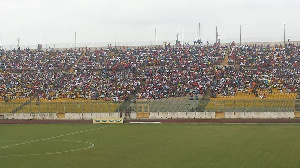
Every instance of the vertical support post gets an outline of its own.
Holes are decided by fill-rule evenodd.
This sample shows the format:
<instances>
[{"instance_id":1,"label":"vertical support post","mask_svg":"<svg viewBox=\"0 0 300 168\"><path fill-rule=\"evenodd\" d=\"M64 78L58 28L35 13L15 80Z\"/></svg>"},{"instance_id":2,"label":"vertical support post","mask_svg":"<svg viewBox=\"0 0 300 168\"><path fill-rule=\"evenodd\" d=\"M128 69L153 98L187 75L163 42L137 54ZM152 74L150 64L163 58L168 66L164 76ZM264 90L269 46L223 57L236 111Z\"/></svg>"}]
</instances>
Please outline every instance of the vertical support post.
<instances>
[{"instance_id":1,"label":"vertical support post","mask_svg":"<svg viewBox=\"0 0 300 168\"><path fill-rule=\"evenodd\" d=\"M284 28L284 46L286 43L285 38L286 40L285 33L285 23L283 24Z\"/></svg>"},{"instance_id":2,"label":"vertical support post","mask_svg":"<svg viewBox=\"0 0 300 168\"><path fill-rule=\"evenodd\" d=\"M64 115L66 112L66 108L67 102L64 102Z\"/></svg>"},{"instance_id":3,"label":"vertical support post","mask_svg":"<svg viewBox=\"0 0 300 168\"><path fill-rule=\"evenodd\" d=\"M75 48L77 48L77 35L75 30Z\"/></svg>"},{"instance_id":4,"label":"vertical support post","mask_svg":"<svg viewBox=\"0 0 300 168\"><path fill-rule=\"evenodd\" d=\"M157 45L157 29L155 27L155 45Z\"/></svg>"},{"instance_id":5,"label":"vertical support post","mask_svg":"<svg viewBox=\"0 0 300 168\"><path fill-rule=\"evenodd\" d=\"M111 105L112 104L108 103L108 112L111 112Z\"/></svg>"},{"instance_id":6,"label":"vertical support post","mask_svg":"<svg viewBox=\"0 0 300 168\"><path fill-rule=\"evenodd\" d=\"M60 113L58 111L58 105L57 104L59 103L55 103L56 105L56 113Z\"/></svg>"},{"instance_id":7,"label":"vertical support post","mask_svg":"<svg viewBox=\"0 0 300 168\"><path fill-rule=\"evenodd\" d=\"M182 46L184 46L184 29L183 27L182 38Z\"/></svg>"},{"instance_id":8,"label":"vertical support post","mask_svg":"<svg viewBox=\"0 0 300 168\"><path fill-rule=\"evenodd\" d=\"M200 29L201 31L200 27L201 29L200 24L199 22L199 27L197 28L199 28L198 32L199 30L198 35L199 39L201 39L201 33Z\"/></svg>"},{"instance_id":9,"label":"vertical support post","mask_svg":"<svg viewBox=\"0 0 300 168\"><path fill-rule=\"evenodd\" d=\"M218 42L218 30L216 25L216 45Z\"/></svg>"},{"instance_id":10,"label":"vertical support post","mask_svg":"<svg viewBox=\"0 0 300 168\"><path fill-rule=\"evenodd\" d=\"M17 40L18 42L17 46L19 49L20 45L20 39L19 36Z\"/></svg>"},{"instance_id":11,"label":"vertical support post","mask_svg":"<svg viewBox=\"0 0 300 168\"><path fill-rule=\"evenodd\" d=\"M117 45L117 30L115 30L115 48Z\"/></svg>"},{"instance_id":12,"label":"vertical support post","mask_svg":"<svg viewBox=\"0 0 300 168\"><path fill-rule=\"evenodd\" d=\"M93 112L92 107L92 103L94 102L90 102L91 104L90 105L90 109L91 119L93 119L93 113L92 110Z\"/></svg>"},{"instance_id":13,"label":"vertical support post","mask_svg":"<svg viewBox=\"0 0 300 168\"><path fill-rule=\"evenodd\" d=\"M241 40L242 36L241 25L240 27L240 47L241 45Z\"/></svg>"},{"instance_id":14,"label":"vertical support post","mask_svg":"<svg viewBox=\"0 0 300 168\"><path fill-rule=\"evenodd\" d=\"M82 116L84 112L84 102L82 102Z\"/></svg>"}]
</instances>

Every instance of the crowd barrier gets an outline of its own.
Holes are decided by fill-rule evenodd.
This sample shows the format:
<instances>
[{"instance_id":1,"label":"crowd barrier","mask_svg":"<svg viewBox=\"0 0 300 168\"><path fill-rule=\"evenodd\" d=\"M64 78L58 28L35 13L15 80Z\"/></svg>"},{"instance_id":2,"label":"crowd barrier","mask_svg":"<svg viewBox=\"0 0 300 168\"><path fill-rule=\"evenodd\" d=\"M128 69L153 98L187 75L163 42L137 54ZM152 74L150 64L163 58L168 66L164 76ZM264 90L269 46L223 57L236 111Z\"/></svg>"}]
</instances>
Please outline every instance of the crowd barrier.
<instances>
[{"instance_id":1,"label":"crowd barrier","mask_svg":"<svg viewBox=\"0 0 300 168\"><path fill-rule=\"evenodd\" d=\"M191 100L184 98L168 98L170 99L150 100L137 100L125 102L99 101L50 101L44 101L38 102L34 101L28 102L0 102L0 113L89 113L124 112L153 112L151 113L160 112L291 112L300 111L300 104L299 100L295 99L245 99L237 100L225 99L195 100Z\"/></svg>"}]
</instances>

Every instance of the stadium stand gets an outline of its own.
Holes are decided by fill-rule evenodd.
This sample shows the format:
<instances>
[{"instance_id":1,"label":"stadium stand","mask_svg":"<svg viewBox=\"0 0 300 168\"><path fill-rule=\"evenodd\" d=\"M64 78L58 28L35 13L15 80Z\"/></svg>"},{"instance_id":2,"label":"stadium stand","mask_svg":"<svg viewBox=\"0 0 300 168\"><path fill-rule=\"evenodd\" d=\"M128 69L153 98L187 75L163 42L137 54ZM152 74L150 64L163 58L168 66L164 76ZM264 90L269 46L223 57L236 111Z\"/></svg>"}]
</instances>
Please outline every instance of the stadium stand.
<instances>
[{"instance_id":1,"label":"stadium stand","mask_svg":"<svg viewBox=\"0 0 300 168\"><path fill-rule=\"evenodd\" d=\"M69 112L113 112L126 109L144 103L148 104L150 112L165 112L218 111L290 111L295 110L295 99L299 96L300 70L299 56L300 52L300 45L289 44L285 46L280 45L272 46L268 45L226 46L215 45L205 46L198 45L172 46L138 47L100 48L93 50L89 48L60 50L49 49L41 51L27 49L21 50L0 50L1 57L0 64L0 112L25 113L33 112L46 113L52 113L60 111ZM210 95L208 99L202 100L203 95Z\"/></svg>"}]
</instances>

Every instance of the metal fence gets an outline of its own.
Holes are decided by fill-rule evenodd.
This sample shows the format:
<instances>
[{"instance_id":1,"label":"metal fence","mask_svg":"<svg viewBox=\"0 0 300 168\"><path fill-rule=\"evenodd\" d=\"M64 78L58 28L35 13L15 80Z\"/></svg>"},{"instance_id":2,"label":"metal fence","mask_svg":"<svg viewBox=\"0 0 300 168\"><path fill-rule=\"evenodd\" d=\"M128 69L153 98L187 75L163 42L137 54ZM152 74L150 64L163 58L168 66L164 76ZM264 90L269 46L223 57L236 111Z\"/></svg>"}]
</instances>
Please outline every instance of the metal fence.
<instances>
[{"instance_id":1,"label":"metal fence","mask_svg":"<svg viewBox=\"0 0 300 168\"><path fill-rule=\"evenodd\" d=\"M29 102L31 103L25 105L25 103L17 102L6 102L0 103L0 113L16 113L14 112L21 113L85 113L89 112L92 113L113 112L119 112L121 107L121 103L105 102L89 101L73 102L69 101L71 102L38 102L40 103L33 102Z\"/></svg>"},{"instance_id":2,"label":"metal fence","mask_svg":"<svg viewBox=\"0 0 300 168\"><path fill-rule=\"evenodd\" d=\"M250 99L250 100L245 99L239 100L217 100L211 99L205 108L205 111L210 112L294 112L295 110L295 100L293 99L260 99L254 100Z\"/></svg>"},{"instance_id":3,"label":"metal fence","mask_svg":"<svg viewBox=\"0 0 300 168\"><path fill-rule=\"evenodd\" d=\"M277 99L239 100L218 100L214 99L206 100L191 100L180 98L176 99L147 100L142 101L140 100L134 101L116 102L94 101L77 101L55 102L34 102L36 101L28 102L0 102L0 113L95 113L118 112L150 112L154 113L159 112L287 112L300 111L300 100L290 99Z\"/></svg>"}]
</instances>

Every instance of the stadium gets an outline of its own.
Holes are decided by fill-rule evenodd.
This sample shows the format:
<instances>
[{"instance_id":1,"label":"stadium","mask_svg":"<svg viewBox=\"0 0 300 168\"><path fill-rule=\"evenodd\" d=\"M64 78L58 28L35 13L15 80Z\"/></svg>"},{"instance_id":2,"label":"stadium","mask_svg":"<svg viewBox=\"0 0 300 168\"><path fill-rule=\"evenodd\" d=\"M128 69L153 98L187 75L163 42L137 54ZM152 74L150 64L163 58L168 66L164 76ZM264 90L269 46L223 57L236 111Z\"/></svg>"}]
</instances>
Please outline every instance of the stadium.
<instances>
[{"instance_id":1,"label":"stadium","mask_svg":"<svg viewBox=\"0 0 300 168\"><path fill-rule=\"evenodd\" d=\"M0 159L2 164L8 167L77 167L95 166L108 167L162 167L291 167L298 164L293 157L283 156L283 151L295 156L298 152L285 147L284 143L289 136L291 145L297 149L298 144L296 131L300 122L299 95L299 57L300 47L292 43L273 45L223 45L216 43L212 45L170 45L135 47L123 47L60 49L29 49L1 50L1 86L0 119L2 135L0 139ZM231 157L237 158L238 162L230 162ZM276 125L275 123L287 123L284 125Z\"/></svg>"},{"instance_id":2,"label":"stadium","mask_svg":"<svg viewBox=\"0 0 300 168\"><path fill-rule=\"evenodd\" d=\"M296 118L300 116L299 101L299 53L300 49L298 45L291 43L285 45L251 45L235 46L235 44L223 45L217 43L213 45L172 45L141 47L113 47L93 49L83 48L60 50L29 50L31 49L1 51L1 98L0 110L2 119L40 119L44 120L51 119L92 120L97 118L118 117L129 119L164 119L189 118L196 119L211 118Z\"/></svg>"},{"instance_id":3,"label":"stadium","mask_svg":"<svg viewBox=\"0 0 300 168\"><path fill-rule=\"evenodd\" d=\"M299 26L295 19L299 14L299 1L261 1L255 0L247 1L225 0L197 1L193 0L179 1L154 0L148 1L126 0L97 1L91 0L13 1L1 0L0 55L0 167L43 168L57 168L116 167L129 168L202 167L215 168L300 167L300 162L297 157L300 153L299 137L300 121L300 45Z\"/></svg>"}]
</instances>

